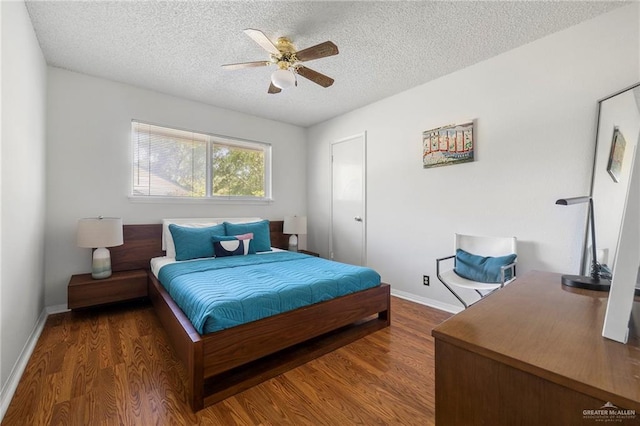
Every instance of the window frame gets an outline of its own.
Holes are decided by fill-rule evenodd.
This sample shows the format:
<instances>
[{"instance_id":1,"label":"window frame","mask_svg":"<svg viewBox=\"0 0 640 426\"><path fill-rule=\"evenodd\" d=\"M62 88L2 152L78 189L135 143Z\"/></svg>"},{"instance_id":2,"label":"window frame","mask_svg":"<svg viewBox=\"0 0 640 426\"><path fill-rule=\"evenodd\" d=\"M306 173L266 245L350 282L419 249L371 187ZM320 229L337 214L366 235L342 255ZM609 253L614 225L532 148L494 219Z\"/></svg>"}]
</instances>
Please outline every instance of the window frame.
<instances>
[{"instance_id":1,"label":"window frame","mask_svg":"<svg viewBox=\"0 0 640 426\"><path fill-rule=\"evenodd\" d=\"M132 119L130 126L130 166L129 193L128 197L131 201L138 202L188 203L204 203L219 202L227 204L231 203L252 204L264 204L272 202L272 144L264 142L234 137L207 132L197 131L176 127L171 127L142 120ZM136 142L134 135L136 134L135 127L136 123L158 127L173 131L193 133L206 138L206 185L205 196L200 197L188 196L153 195L146 195L134 194L134 180L136 164L135 160ZM213 177L212 154L214 145L221 145L233 148L245 148L262 151L264 156L264 196L260 197L243 195L212 195Z\"/></svg>"}]
</instances>

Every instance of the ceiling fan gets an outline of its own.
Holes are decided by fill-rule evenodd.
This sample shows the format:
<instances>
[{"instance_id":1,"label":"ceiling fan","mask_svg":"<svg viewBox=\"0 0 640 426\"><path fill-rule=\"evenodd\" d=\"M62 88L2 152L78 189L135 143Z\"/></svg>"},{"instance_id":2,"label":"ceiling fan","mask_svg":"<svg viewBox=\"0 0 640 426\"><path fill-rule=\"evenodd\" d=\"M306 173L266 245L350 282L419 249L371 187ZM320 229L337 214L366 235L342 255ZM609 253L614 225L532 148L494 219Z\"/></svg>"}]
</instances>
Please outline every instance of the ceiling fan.
<instances>
[{"instance_id":1,"label":"ceiling fan","mask_svg":"<svg viewBox=\"0 0 640 426\"><path fill-rule=\"evenodd\" d=\"M287 37L280 37L275 44L260 30L252 29L244 29L245 33L270 54L270 60L221 65L227 69L238 69L265 66L275 64L278 68L272 75L268 93L272 94L279 93L284 89L297 85L296 75L300 75L325 88L331 86L335 81L329 77L302 65L303 62L339 54L337 46L333 42L329 41L298 51Z\"/></svg>"}]
</instances>

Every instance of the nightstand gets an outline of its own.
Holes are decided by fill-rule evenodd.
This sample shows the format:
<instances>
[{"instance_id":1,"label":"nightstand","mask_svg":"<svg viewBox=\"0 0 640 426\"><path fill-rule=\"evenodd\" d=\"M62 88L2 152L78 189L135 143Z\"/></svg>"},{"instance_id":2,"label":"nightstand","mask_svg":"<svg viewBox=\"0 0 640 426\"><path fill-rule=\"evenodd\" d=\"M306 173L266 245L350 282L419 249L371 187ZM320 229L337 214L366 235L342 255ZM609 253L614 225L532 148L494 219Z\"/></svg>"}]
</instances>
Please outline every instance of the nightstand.
<instances>
[{"instance_id":1,"label":"nightstand","mask_svg":"<svg viewBox=\"0 0 640 426\"><path fill-rule=\"evenodd\" d=\"M68 286L68 308L72 309L85 308L109 303L125 301L145 297L147 296L147 271L141 269L137 270L114 272L109 278L97 280L93 279L90 274L73 275L70 280Z\"/></svg>"},{"instance_id":2,"label":"nightstand","mask_svg":"<svg viewBox=\"0 0 640 426\"><path fill-rule=\"evenodd\" d=\"M319 257L319 253L314 252L302 249L299 249L298 252L301 253L317 257Z\"/></svg>"}]
</instances>

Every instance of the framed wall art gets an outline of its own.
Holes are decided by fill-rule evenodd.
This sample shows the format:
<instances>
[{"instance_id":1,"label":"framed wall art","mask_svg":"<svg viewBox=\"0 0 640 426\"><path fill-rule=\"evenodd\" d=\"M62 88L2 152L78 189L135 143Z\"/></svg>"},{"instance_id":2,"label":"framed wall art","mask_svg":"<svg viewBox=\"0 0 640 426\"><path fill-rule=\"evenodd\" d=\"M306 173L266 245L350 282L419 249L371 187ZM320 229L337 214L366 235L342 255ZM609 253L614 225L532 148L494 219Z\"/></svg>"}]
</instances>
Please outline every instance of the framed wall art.
<instances>
[{"instance_id":1,"label":"framed wall art","mask_svg":"<svg viewBox=\"0 0 640 426\"><path fill-rule=\"evenodd\" d=\"M625 139L618 127L615 127L611 144L611 148L607 166L607 170L614 182L619 183L620 178L626 143Z\"/></svg>"},{"instance_id":2,"label":"framed wall art","mask_svg":"<svg viewBox=\"0 0 640 426\"><path fill-rule=\"evenodd\" d=\"M429 130L423 132L423 168L431 168L474 161L474 122L470 121L462 124L457 124L445 126Z\"/></svg>"}]
</instances>

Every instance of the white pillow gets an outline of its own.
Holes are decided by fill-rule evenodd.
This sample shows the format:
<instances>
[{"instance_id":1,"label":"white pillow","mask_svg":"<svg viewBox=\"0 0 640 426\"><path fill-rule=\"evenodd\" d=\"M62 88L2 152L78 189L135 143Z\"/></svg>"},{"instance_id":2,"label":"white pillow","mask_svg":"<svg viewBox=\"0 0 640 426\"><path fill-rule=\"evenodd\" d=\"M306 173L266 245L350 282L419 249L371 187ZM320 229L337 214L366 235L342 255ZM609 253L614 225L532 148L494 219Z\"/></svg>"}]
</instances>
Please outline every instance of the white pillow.
<instances>
[{"instance_id":1,"label":"white pillow","mask_svg":"<svg viewBox=\"0 0 640 426\"><path fill-rule=\"evenodd\" d=\"M174 224L186 227L207 227L216 225L224 222L237 223L242 223L253 222L263 220L260 218L178 218L174 219L163 219L162 244L162 249L166 251L166 257L175 258L176 256L175 247L171 233L169 229L169 224Z\"/></svg>"}]
</instances>

